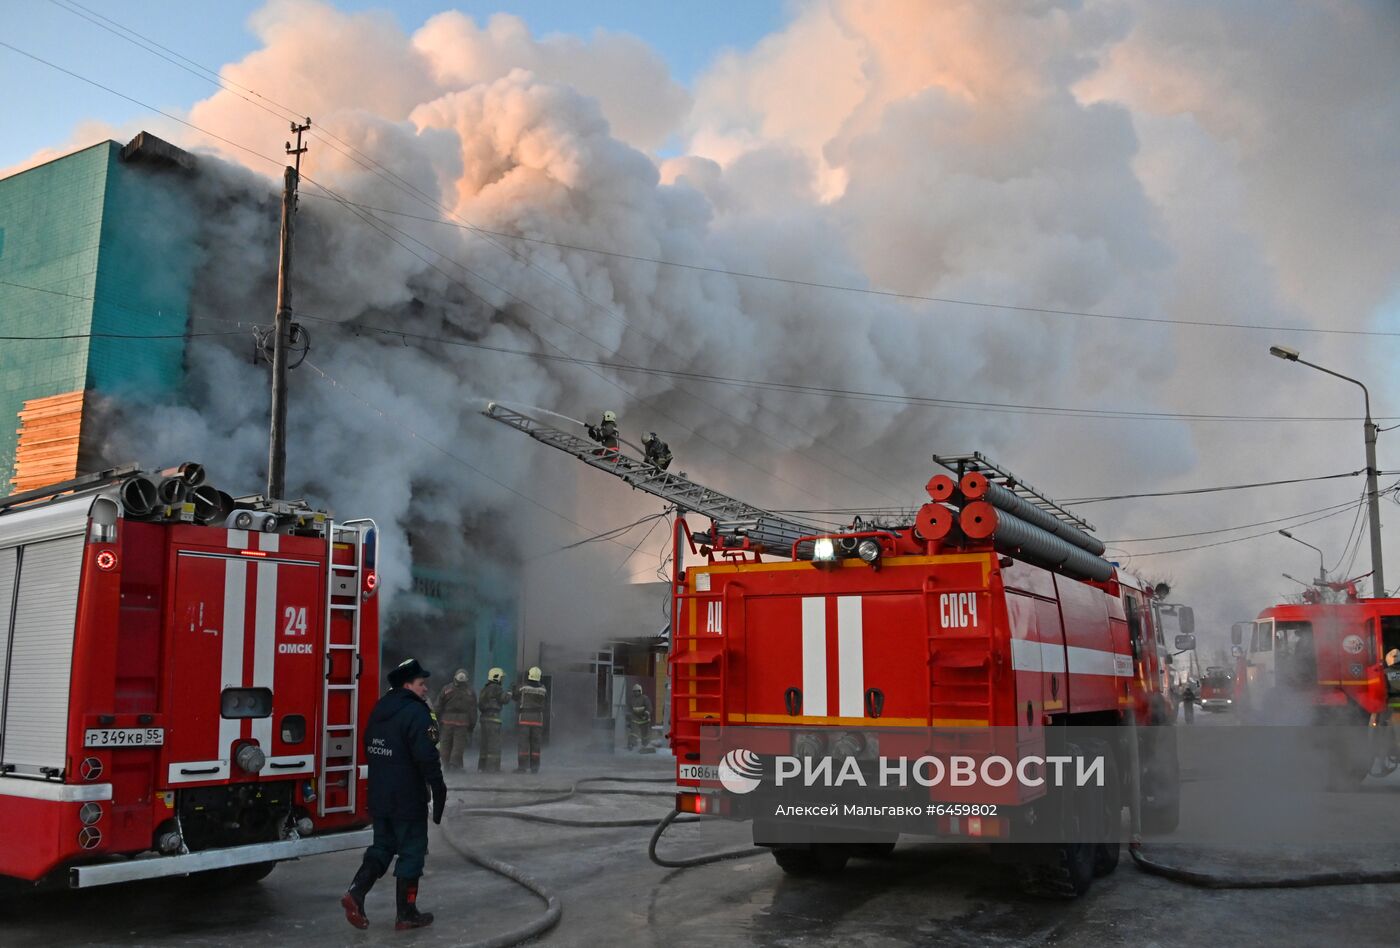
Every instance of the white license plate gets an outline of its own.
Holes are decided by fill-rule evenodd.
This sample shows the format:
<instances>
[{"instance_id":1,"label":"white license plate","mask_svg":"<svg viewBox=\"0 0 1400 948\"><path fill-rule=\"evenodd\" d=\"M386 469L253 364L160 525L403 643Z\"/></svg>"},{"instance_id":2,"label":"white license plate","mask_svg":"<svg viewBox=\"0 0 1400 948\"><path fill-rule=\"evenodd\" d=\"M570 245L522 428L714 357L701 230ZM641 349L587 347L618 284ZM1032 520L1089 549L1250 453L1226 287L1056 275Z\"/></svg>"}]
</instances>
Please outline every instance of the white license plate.
<instances>
[{"instance_id":1,"label":"white license plate","mask_svg":"<svg viewBox=\"0 0 1400 948\"><path fill-rule=\"evenodd\" d=\"M84 745L89 748L161 746L164 742L164 728L91 728L85 730Z\"/></svg>"},{"instance_id":2,"label":"white license plate","mask_svg":"<svg viewBox=\"0 0 1400 948\"><path fill-rule=\"evenodd\" d=\"M718 766L712 765L681 764L678 770L678 779L685 780L708 781L715 781L719 780Z\"/></svg>"}]
</instances>

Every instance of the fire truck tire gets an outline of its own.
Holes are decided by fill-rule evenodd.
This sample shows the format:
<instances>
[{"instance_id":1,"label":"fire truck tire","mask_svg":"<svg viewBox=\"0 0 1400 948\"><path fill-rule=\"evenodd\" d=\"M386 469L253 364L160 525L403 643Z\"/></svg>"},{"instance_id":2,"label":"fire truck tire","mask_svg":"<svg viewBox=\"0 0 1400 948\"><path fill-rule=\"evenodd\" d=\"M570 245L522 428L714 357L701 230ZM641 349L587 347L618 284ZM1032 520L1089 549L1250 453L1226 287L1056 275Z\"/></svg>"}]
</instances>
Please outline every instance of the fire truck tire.
<instances>
[{"instance_id":1,"label":"fire truck tire","mask_svg":"<svg viewBox=\"0 0 1400 948\"><path fill-rule=\"evenodd\" d=\"M1179 766L1176 729L1172 726L1158 725L1141 729L1143 757L1141 820L1144 833L1155 835L1171 833L1177 829L1180 815Z\"/></svg>"},{"instance_id":2,"label":"fire truck tire","mask_svg":"<svg viewBox=\"0 0 1400 948\"><path fill-rule=\"evenodd\" d=\"M1117 869L1121 854L1121 844L1119 837L1122 827L1122 797L1119 771L1113 751L1107 742L1095 741L1088 746L1087 751L1090 755L1101 755L1105 761L1104 784L1102 795L1103 824L1101 828L1104 841L1096 844L1094 863L1094 876L1099 877L1109 876Z\"/></svg>"},{"instance_id":3,"label":"fire truck tire","mask_svg":"<svg viewBox=\"0 0 1400 948\"><path fill-rule=\"evenodd\" d=\"M839 844L814 844L809 848L775 848L771 851L778 866L788 875L801 876L832 875L841 872L845 867L850 855L849 849Z\"/></svg>"},{"instance_id":4,"label":"fire truck tire","mask_svg":"<svg viewBox=\"0 0 1400 948\"><path fill-rule=\"evenodd\" d=\"M1056 804L1058 823L1063 842L1028 845L1023 851L1025 859L1016 868L1022 890L1032 896L1050 899L1072 899L1081 896L1091 887L1099 855L1099 845L1083 838L1095 834L1086 830L1087 822L1103 820L1103 795L1090 787L1091 791L1074 795L1058 794ZM1074 743L1066 743L1063 752L1075 758L1086 752Z\"/></svg>"}]
</instances>

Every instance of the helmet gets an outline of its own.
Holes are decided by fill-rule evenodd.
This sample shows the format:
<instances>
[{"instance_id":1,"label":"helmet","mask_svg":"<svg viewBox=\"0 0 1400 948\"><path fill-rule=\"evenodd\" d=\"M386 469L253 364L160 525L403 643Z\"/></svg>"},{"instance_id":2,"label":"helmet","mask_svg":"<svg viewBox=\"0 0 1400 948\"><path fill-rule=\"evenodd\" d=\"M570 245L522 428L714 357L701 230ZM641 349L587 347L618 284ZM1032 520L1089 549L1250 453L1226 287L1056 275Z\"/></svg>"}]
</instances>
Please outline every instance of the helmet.
<instances>
[{"instance_id":1,"label":"helmet","mask_svg":"<svg viewBox=\"0 0 1400 948\"><path fill-rule=\"evenodd\" d=\"M632 686L632 692L638 694L642 693L643 690L642 685L638 683L634 683Z\"/></svg>"},{"instance_id":2,"label":"helmet","mask_svg":"<svg viewBox=\"0 0 1400 948\"><path fill-rule=\"evenodd\" d=\"M416 658L407 658L388 673L388 680L391 687L401 687L405 684L414 680L429 677L430 673L420 664Z\"/></svg>"},{"instance_id":3,"label":"helmet","mask_svg":"<svg viewBox=\"0 0 1400 948\"><path fill-rule=\"evenodd\" d=\"M497 682L503 681L504 677L504 672L502 668L498 667L492 667L488 673L488 681Z\"/></svg>"},{"instance_id":4,"label":"helmet","mask_svg":"<svg viewBox=\"0 0 1400 948\"><path fill-rule=\"evenodd\" d=\"M602 417L603 422L616 422L617 418L616 413L610 409L603 412Z\"/></svg>"},{"instance_id":5,"label":"helmet","mask_svg":"<svg viewBox=\"0 0 1400 948\"><path fill-rule=\"evenodd\" d=\"M649 432L643 436L642 441L643 444L648 444L657 440L657 436L655 432Z\"/></svg>"},{"instance_id":6,"label":"helmet","mask_svg":"<svg viewBox=\"0 0 1400 948\"><path fill-rule=\"evenodd\" d=\"M468 678L467 672L464 669L460 668L454 673L454 680L458 682L466 682Z\"/></svg>"},{"instance_id":7,"label":"helmet","mask_svg":"<svg viewBox=\"0 0 1400 948\"><path fill-rule=\"evenodd\" d=\"M542 678L542 670L536 666L529 668L527 675L527 679L532 682L540 682Z\"/></svg>"}]
</instances>

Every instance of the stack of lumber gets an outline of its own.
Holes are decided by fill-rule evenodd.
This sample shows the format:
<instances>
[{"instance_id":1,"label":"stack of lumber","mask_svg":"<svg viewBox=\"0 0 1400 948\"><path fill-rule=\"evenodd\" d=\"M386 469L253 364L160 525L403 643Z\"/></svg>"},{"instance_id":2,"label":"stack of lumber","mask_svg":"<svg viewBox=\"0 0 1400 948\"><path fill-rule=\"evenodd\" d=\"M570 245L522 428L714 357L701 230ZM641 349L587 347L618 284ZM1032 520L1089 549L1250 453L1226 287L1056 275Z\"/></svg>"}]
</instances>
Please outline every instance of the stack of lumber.
<instances>
[{"instance_id":1,"label":"stack of lumber","mask_svg":"<svg viewBox=\"0 0 1400 948\"><path fill-rule=\"evenodd\" d=\"M71 479L78 475L79 453L86 392L80 390L26 401L18 415L20 422L11 490L16 493Z\"/></svg>"}]
</instances>

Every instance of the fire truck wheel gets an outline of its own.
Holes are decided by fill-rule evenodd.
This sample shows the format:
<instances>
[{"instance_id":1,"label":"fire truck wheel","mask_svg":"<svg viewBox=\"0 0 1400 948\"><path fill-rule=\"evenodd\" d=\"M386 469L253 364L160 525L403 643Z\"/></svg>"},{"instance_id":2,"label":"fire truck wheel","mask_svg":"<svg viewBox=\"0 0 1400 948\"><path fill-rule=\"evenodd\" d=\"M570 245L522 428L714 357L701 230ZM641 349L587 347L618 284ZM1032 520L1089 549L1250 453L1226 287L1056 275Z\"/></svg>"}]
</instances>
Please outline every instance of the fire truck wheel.
<instances>
[{"instance_id":1,"label":"fire truck wheel","mask_svg":"<svg viewBox=\"0 0 1400 948\"><path fill-rule=\"evenodd\" d=\"M846 848L837 844L814 844L809 848L775 848L771 851L779 867L788 875L801 876L826 875L838 873L844 869L850 854Z\"/></svg>"},{"instance_id":2,"label":"fire truck wheel","mask_svg":"<svg viewBox=\"0 0 1400 948\"><path fill-rule=\"evenodd\" d=\"M1141 801L1141 822L1144 833L1156 835L1174 832L1178 828L1180 812L1179 767L1176 729L1169 725L1157 725L1140 729L1142 758Z\"/></svg>"},{"instance_id":3,"label":"fire truck wheel","mask_svg":"<svg viewBox=\"0 0 1400 948\"><path fill-rule=\"evenodd\" d=\"M1088 748L1089 755L1101 755L1105 761L1104 784L1102 793L1103 813L1102 837L1104 841L1096 845L1094 864L1094 876L1101 877L1112 874L1116 869L1121 855L1122 803L1120 777L1113 749L1106 741L1094 741Z\"/></svg>"},{"instance_id":4,"label":"fire truck wheel","mask_svg":"<svg viewBox=\"0 0 1400 948\"><path fill-rule=\"evenodd\" d=\"M1090 821L1100 822L1103 818L1103 793L1091 787L1077 794L1057 794L1058 825L1063 842L1027 846L1023 852L1027 860L1017 867L1021 887L1027 894L1041 898L1070 899L1083 895L1091 886L1095 873L1099 845L1084 838L1099 835L1090 828ZM1077 757L1084 753L1076 744L1066 743L1063 753Z\"/></svg>"}]
</instances>

